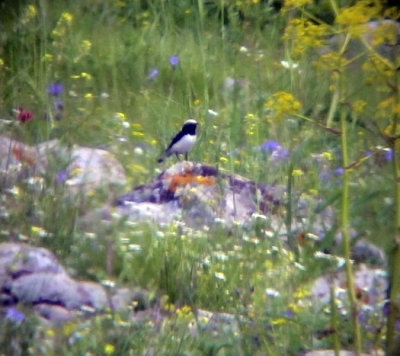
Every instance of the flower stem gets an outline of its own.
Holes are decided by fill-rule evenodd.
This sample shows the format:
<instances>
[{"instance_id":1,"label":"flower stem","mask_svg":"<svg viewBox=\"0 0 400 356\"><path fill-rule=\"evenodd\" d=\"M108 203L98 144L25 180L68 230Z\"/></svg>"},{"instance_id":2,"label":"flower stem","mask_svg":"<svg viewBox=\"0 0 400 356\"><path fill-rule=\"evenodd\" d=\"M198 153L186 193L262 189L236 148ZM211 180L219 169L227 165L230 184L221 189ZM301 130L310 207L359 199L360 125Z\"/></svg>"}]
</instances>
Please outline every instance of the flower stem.
<instances>
[{"instance_id":1,"label":"flower stem","mask_svg":"<svg viewBox=\"0 0 400 356\"><path fill-rule=\"evenodd\" d=\"M349 220L349 208L350 204L349 185L349 170L345 169L343 176L342 201L341 212L341 229L343 234L346 274L351 317L353 322L354 334L355 352L357 356L361 356L362 350L361 331L358 319L358 308L355 289L353 273L353 268L351 260L351 241L349 227L350 227ZM349 164L347 131L346 114L346 108L342 105L340 116L341 130L342 134L341 138L343 167L347 167Z\"/></svg>"}]
</instances>

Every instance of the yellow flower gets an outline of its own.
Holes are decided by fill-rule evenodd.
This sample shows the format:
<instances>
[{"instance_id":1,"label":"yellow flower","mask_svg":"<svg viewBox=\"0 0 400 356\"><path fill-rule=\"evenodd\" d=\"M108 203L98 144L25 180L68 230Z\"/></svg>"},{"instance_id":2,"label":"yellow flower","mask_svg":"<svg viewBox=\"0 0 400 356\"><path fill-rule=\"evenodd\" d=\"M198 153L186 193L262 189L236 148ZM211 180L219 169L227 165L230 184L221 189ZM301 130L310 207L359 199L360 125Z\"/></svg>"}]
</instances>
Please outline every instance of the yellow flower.
<instances>
[{"instance_id":1,"label":"yellow flower","mask_svg":"<svg viewBox=\"0 0 400 356\"><path fill-rule=\"evenodd\" d=\"M306 5L312 4L313 1L311 0L285 0L284 5L284 11L286 11L292 8L298 7L302 7Z\"/></svg>"},{"instance_id":2,"label":"yellow flower","mask_svg":"<svg viewBox=\"0 0 400 356\"><path fill-rule=\"evenodd\" d=\"M322 155L326 160L330 161L334 159L334 157L332 153L330 152L323 152Z\"/></svg>"},{"instance_id":3,"label":"yellow flower","mask_svg":"<svg viewBox=\"0 0 400 356\"><path fill-rule=\"evenodd\" d=\"M84 98L89 99L93 99L94 97L95 96L91 93L86 93L84 96Z\"/></svg>"},{"instance_id":4,"label":"yellow flower","mask_svg":"<svg viewBox=\"0 0 400 356\"><path fill-rule=\"evenodd\" d=\"M278 318L273 320L272 321L272 325L283 325L288 323L288 319L282 318Z\"/></svg>"},{"instance_id":5,"label":"yellow flower","mask_svg":"<svg viewBox=\"0 0 400 356\"><path fill-rule=\"evenodd\" d=\"M106 355L110 355L114 353L115 351L115 346L112 344L106 343L108 344L105 344L104 348L104 352Z\"/></svg>"},{"instance_id":6,"label":"yellow flower","mask_svg":"<svg viewBox=\"0 0 400 356\"><path fill-rule=\"evenodd\" d=\"M356 2L355 5L347 8L341 8L337 17L336 18L336 22L346 27L346 29L350 34L358 36L369 31L369 26L362 26L374 18L378 17L382 10L382 3L378 1L362 0Z\"/></svg>"},{"instance_id":7,"label":"yellow flower","mask_svg":"<svg viewBox=\"0 0 400 356\"><path fill-rule=\"evenodd\" d=\"M358 100L354 102L352 106L355 113L359 113L363 112L367 104L364 100Z\"/></svg>"},{"instance_id":8,"label":"yellow flower","mask_svg":"<svg viewBox=\"0 0 400 356\"><path fill-rule=\"evenodd\" d=\"M343 69L347 64L348 62L345 58L338 53L336 52L330 52L320 56L318 60L315 63L316 67L329 71L334 71Z\"/></svg>"},{"instance_id":9,"label":"yellow flower","mask_svg":"<svg viewBox=\"0 0 400 356\"><path fill-rule=\"evenodd\" d=\"M0 60L0 67L4 66L4 61L1 57Z\"/></svg>"},{"instance_id":10,"label":"yellow flower","mask_svg":"<svg viewBox=\"0 0 400 356\"><path fill-rule=\"evenodd\" d=\"M296 298L305 298L310 296L311 294L310 289L306 287L301 287L294 293L293 297ZM295 306L291 306L292 308Z\"/></svg>"},{"instance_id":11,"label":"yellow flower","mask_svg":"<svg viewBox=\"0 0 400 356\"><path fill-rule=\"evenodd\" d=\"M290 21L285 29L283 37L284 41L291 41L293 45L293 56L299 56L305 54L308 50L314 47L321 47L324 43L324 39L328 34L329 26L321 24L316 24L309 20L302 18L295 18Z\"/></svg>"},{"instance_id":12,"label":"yellow flower","mask_svg":"<svg viewBox=\"0 0 400 356\"><path fill-rule=\"evenodd\" d=\"M88 73L84 72L82 72L80 76L82 78L90 80L92 79L92 75Z\"/></svg>"},{"instance_id":13,"label":"yellow flower","mask_svg":"<svg viewBox=\"0 0 400 356\"><path fill-rule=\"evenodd\" d=\"M380 102L378 105L377 110L378 108L377 116L381 118L385 118L392 114L400 114L400 103L397 101L395 96L391 96L386 99Z\"/></svg>"},{"instance_id":14,"label":"yellow flower","mask_svg":"<svg viewBox=\"0 0 400 356\"><path fill-rule=\"evenodd\" d=\"M61 20L67 22L65 23L70 23L72 22L74 17L73 16L71 13L67 12L63 12L61 16Z\"/></svg>"},{"instance_id":15,"label":"yellow flower","mask_svg":"<svg viewBox=\"0 0 400 356\"><path fill-rule=\"evenodd\" d=\"M116 112L118 113L115 113L114 117L117 119L124 120L126 120L126 116L125 114L121 112Z\"/></svg>"},{"instance_id":16,"label":"yellow flower","mask_svg":"<svg viewBox=\"0 0 400 356\"><path fill-rule=\"evenodd\" d=\"M92 45L91 41L87 40L83 40L81 43L80 48L83 53L84 54L88 54L92 46Z\"/></svg>"},{"instance_id":17,"label":"yellow flower","mask_svg":"<svg viewBox=\"0 0 400 356\"><path fill-rule=\"evenodd\" d=\"M304 172L300 169L294 169L292 173L292 174L294 177L299 176L303 176L304 174Z\"/></svg>"},{"instance_id":18,"label":"yellow flower","mask_svg":"<svg viewBox=\"0 0 400 356\"><path fill-rule=\"evenodd\" d=\"M45 62L51 62L53 59L53 55L49 53L45 53L42 59Z\"/></svg>"},{"instance_id":19,"label":"yellow flower","mask_svg":"<svg viewBox=\"0 0 400 356\"><path fill-rule=\"evenodd\" d=\"M60 17L53 31L52 32L53 35L57 37L61 37L65 35L69 26L70 26L73 20L73 16L71 13L67 12L63 12Z\"/></svg>"},{"instance_id":20,"label":"yellow flower","mask_svg":"<svg viewBox=\"0 0 400 356\"><path fill-rule=\"evenodd\" d=\"M293 94L286 92L281 91L273 94L265 103L265 108L272 110L273 112L271 116L276 119L281 120L287 115L291 114L291 115L299 113L303 105L295 98Z\"/></svg>"},{"instance_id":21,"label":"yellow flower","mask_svg":"<svg viewBox=\"0 0 400 356\"><path fill-rule=\"evenodd\" d=\"M28 8L28 12L31 18L32 16L32 18L35 17L37 14L37 8L33 5L29 5Z\"/></svg>"},{"instance_id":22,"label":"yellow flower","mask_svg":"<svg viewBox=\"0 0 400 356\"><path fill-rule=\"evenodd\" d=\"M199 99L194 100L194 103L192 103L196 106L199 106L201 104L201 100Z\"/></svg>"}]
</instances>

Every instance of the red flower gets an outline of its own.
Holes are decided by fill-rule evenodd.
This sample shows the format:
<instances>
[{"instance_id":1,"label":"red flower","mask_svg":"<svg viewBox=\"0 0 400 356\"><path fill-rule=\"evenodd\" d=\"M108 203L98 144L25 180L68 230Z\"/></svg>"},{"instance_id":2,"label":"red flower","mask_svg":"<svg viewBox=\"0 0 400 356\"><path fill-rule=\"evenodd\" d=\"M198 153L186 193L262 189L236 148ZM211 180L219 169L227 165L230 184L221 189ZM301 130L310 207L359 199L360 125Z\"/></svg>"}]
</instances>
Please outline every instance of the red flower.
<instances>
[{"instance_id":1,"label":"red flower","mask_svg":"<svg viewBox=\"0 0 400 356\"><path fill-rule=\"evenodd\" d=\"M19 122L24 123L33 119L34 117L34 115L32 111L28 111L20 107L18 110L18 118Z\"/></svg>"}]
</instances>

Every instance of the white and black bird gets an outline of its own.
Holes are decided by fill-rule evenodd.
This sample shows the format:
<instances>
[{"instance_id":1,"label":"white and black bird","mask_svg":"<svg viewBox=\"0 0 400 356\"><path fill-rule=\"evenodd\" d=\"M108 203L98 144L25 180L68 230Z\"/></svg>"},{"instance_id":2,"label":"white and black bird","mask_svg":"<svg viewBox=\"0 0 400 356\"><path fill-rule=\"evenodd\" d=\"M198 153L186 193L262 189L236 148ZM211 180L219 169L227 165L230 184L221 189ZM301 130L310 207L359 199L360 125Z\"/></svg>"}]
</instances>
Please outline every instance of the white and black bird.
<instances>
[{"instance_id":1,"label":"white and black bird","mask_svg":"<svg viewBox=\"0 0 400 356\"><path fill-rule=\"evenodd\" d=\"M159 163L163 162L166 158L174 154L178 157L179 154L184 154L187 161L189 151L191 150L195 143L197 138L196 131L198 123L194 119L190 119L185 121L179 133L174 137L162 156L158 160Z\"/></svg>"}]
</instances>

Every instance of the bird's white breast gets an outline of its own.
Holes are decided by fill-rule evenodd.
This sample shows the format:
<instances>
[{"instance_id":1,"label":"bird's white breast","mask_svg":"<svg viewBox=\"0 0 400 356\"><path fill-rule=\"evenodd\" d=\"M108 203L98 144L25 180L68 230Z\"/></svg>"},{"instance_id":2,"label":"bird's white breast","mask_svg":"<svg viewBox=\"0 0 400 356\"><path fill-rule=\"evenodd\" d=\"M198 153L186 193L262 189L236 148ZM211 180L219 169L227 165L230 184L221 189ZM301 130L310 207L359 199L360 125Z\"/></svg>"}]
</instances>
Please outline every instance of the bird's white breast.
<instances>
[{"instance_id":1,"label":"bird's white breast","mask_svg":"<svg viewBox=\"0 0 400 356\"><path fill-rule=\"evenodd\" d=\"M185 135L184 137L173 145L169 151L171 153L183 154L189 152L195 143L196 141L196 135Z\"/></svg>"}]
</instances>

